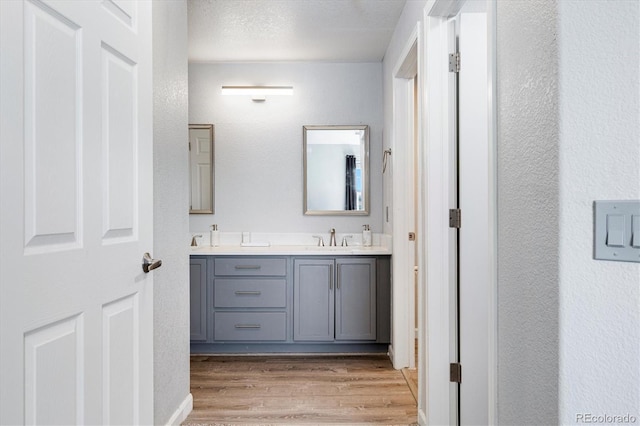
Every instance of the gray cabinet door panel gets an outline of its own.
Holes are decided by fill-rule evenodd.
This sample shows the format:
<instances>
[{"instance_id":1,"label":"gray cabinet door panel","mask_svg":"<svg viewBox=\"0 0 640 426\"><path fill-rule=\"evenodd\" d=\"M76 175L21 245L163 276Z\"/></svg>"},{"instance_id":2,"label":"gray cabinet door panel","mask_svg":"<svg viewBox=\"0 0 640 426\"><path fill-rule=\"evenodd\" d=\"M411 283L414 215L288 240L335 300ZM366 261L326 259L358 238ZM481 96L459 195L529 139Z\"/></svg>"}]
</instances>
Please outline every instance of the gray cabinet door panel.
<instances>
[{"instance_id":1,"label":"gray cabinet door panel","mask_svg":"<svg viewBox=\"0 0 640 426\"><path fill-rule=\"evenodd\" d=\"M190 339L193 341L207 341L207 306L206 287L207 271L205 258L190 258Z\"/></svg>"},{"instance_id":2,"label":"gray cabinet door panel","mask_svg":"<svg viewBox=\"0 0 640 426\"><path fill-rule=\"evenodd\" d=\"M349 259L336 259L337 276L336 283L336 325L335 336L336 340L376 340L376 266L375 259L367 258L361 259L351 258Z\"/></svg>"},{"instance_id":3,"label":"gray cabinet door panel","mask_svg":"<svg viewBox=\"0 0 640 426\"><path fill-rule=\"evenodd\" d=\"M286 279L232 278L227 279L217 278L214 283L214 306L217 308L282 308L286 307Z\"/></svg>"},{"instance_id":4,"label":"gray cabinet door panel","mask_svg":"<svg viewBox=\"0 0 640 426\"><path fill-rule=\"evenodd\" d=\"M333 275L334 265L333 260L311 259L295 259L294 267L294 341L334 341L334 279Z\"/></svg>"},{"instance_id":5,"label":"gray cabinet door panel","mask_svg":"<svg viewBox=\"0 0 640 426\"><path fill-rule=\"evenodd\" d=\"M286 340L286 314L283 312L216 312L214 315L214 339L217 341L282 341Z\"/></svg>"}]
</instances>

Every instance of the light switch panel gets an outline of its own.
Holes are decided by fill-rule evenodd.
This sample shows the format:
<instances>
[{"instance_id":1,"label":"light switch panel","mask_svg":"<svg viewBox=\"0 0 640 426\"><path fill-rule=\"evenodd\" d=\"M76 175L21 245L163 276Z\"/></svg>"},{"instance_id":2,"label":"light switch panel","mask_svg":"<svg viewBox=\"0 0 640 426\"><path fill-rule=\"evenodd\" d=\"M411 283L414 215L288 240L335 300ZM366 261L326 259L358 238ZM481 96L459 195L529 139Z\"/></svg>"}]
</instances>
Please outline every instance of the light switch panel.
<instances>
[{"instance_id":1,"label":"light switch panel","mask_svg":"<svg viewBox=\"0 0 640 426\"><path fill-rule=\"evenodd\" d=\"M594 259L633 262L640 262L640 201L594 201Z\"/></svg>"},{"instance_id":2,"label":"light switch panel","mask_svg":"<svg viewBox=\"0 0 640 426\"><path fill-rule=\"evenodd\" d=\"M640 250L640 215L633 215L632 218L632 237L631 246L635 248L639 248Z\"/></svg>"}]
</instances>

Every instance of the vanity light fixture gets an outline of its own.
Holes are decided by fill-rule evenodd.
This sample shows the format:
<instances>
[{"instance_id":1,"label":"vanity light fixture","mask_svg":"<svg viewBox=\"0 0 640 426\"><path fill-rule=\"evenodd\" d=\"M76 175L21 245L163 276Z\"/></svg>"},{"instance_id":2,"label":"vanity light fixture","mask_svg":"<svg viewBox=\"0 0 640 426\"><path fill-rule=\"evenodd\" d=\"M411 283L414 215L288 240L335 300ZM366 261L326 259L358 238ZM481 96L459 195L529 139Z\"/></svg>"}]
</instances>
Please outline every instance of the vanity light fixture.
<instances>
[{"instance_id":1,"label":"vanity light fixture","mask_svg":"<svg viewBox=\"0 0 640 426\"><path fill-rule=\"evenodd\" d=\"M293 93L293 86L222 86L222 95L230 95L251 96L253 101L266 101L266 96L277 95L287 95L291 96Z\"/></svg>"}]
</instances>

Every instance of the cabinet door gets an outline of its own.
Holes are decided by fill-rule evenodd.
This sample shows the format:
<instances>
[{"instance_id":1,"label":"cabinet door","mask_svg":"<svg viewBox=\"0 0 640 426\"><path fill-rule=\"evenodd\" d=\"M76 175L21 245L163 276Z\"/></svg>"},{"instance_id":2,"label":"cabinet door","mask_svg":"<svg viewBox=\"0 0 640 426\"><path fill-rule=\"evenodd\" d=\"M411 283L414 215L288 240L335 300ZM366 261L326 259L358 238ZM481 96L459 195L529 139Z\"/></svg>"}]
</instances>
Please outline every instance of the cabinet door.
<instances>
[{"instance_id":1,"label":"cabinet door","mask_svg":"<svg viewBox=\"0 0 640 426\"><path fill-rule=\"evenodd\" d=\"M335 304L336 313L335 336L336 340L376 340L376 264L374 258L338 258L336 262L337 272Z\"/></svg>"},{"instance_id":2,"label":"cabinet door","mask_svg":"<svg viewBox=\"0 0 640 426\"><path fill-rule=\"evenodd\" d=\"M207 304L206 291L207 275L206 258L190 258L190 339L193 341L206 341L207 337L206 304Z\"/></svg>"},{"instance_id":3,"label":"cabinet door","mask_svg":"<svg viewBox=\"0 0 640 426\"><path fill-rule=\"evenodd\" d=\"M294 341L334 341L334 336L334 261L318 259L295 259L294 264Z\"/></svg>"}]
</instances>

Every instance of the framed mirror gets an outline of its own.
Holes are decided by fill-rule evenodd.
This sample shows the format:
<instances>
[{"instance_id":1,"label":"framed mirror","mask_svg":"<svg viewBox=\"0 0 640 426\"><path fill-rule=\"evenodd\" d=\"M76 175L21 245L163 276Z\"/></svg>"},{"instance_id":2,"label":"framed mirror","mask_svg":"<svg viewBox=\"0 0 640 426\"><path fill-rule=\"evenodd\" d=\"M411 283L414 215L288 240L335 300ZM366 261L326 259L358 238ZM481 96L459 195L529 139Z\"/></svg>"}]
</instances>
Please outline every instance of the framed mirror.
<instances>
[{"instance_id":1,"label":"framed mirror","mask_svg":"<svg viewBox=\"0 0 640 426\"><path fill-rule=\"evenodd\" d=\"M190 182L190 214L214 214L214 126L211 124L189 124L189 160Z\"/></svg>"},{"instance_id":2,"label":"framed mirror","mask_svg":"<svg viewBox=\"0 0 640 426\"><path fill-rule=\"evenodd\" d=\"M340 125L330 126L314 126L308 125L303 127L303 146L304 203L303 210L305 215L369 215L369 129L367 125L344 126Z\"/></svg>"}]
</instances>

